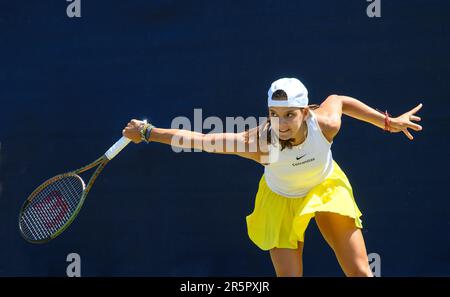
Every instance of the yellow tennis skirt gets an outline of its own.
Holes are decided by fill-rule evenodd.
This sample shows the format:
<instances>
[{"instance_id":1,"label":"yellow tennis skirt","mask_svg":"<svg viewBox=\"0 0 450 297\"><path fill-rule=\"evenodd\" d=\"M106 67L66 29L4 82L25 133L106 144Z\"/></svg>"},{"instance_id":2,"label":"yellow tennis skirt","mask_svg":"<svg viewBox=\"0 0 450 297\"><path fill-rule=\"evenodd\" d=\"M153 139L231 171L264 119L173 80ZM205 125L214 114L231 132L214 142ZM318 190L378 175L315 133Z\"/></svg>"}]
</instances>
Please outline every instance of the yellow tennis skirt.
<instances>
[{"instance_id":1,"label":"yellow tennis skirt","mask_svg":"<svg viewBox=\"0 0 450 297\"><path fill-rule=\"evenodd\" d=\"M304 242L304 234L311 219L315 216L315 212L332 212L353 218L357 228L362 228L361 213L354 199L352 188L346 176L337 163L333 161L334 167L333 171L328 178L318 185L311 189L309 193L305 196L300 198L288 198L275 193L267 186L264 176L260 179L258 191L256 197L254 209L252 213L246 217L248 233L251 240L262 250L268 250L275 247L296 249L298 246L298 241Z\"/></svg>"}]
</instances>

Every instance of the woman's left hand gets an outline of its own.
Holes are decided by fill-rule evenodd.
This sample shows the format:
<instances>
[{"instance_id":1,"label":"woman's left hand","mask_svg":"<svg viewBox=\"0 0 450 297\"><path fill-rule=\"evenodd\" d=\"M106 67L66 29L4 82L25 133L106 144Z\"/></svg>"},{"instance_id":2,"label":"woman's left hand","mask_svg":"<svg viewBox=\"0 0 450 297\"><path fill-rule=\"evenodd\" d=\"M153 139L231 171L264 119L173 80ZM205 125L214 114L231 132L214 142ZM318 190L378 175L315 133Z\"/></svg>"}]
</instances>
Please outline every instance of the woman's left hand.
<instances>
[{"instance_id":1,"label":"woman's left hand","mask_svg":"<svg viewBox=\"0 0 450 297\"><path fill-rule=\"evenodd\" d=\"M423 127L411 121L421 121L421 117L414 115L422 108L422 104L420 104L411 110L395 118L391 118L390 121L390 132L394 133L401 132L402 132L411 140L415 139L414 138L408 130L408 128L412 129L416 131L421 131Z\"/></svg>"}]
</instances>

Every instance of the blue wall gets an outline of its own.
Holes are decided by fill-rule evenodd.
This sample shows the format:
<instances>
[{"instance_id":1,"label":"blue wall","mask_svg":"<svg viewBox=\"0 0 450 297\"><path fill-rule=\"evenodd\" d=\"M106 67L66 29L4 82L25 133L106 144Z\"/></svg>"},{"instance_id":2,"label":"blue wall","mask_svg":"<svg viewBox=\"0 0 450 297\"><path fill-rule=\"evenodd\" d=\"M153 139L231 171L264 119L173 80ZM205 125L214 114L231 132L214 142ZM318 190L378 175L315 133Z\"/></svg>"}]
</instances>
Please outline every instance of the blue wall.
<instances>
[{"instance_id":1,"label":"blue wall","mask_svg":"<svg viewBox=\"0 0 450 297\"><path fill-rule=\"evenodd\" d=\"M45 245L31 245L22 239L18 231L17 215L21 205L32 190L48 177L79 167L96 158L114 142L129 119L148 117L156 126L169 127L175 116L193 117L193 108L203 108L203 117L265 116L266 91L272 81L283 76L298 76L310 90L311 103L319 104L329 94L335 93L353 96L373 107L398 115L422 102L423 131L411 142L402 134L388 134L373 126L345 116L341 130L333 145L333 155L351 181L357 202L363 212L364 234L368 252L381 255L381 275L389 276L450 275L450 193L448 134L450 127L450 5L448 1L426 0L394 1L382 0L382 18L367 18L365 0L276 1L272 0L246 1L82 1L82 19L69 19L66 15L67 1L12 1L0 0L0 239L0 275L64 276L66 272L66 255L74 251L82 256L82 275L211 276L274 276L268 253L259 250L247 237L245 218L252 210L258 182L264 168L251 161L232 156L201 153L175 153L167 146L156 143L129 146L100 176L74 224L57 239ZM304 274L310 276L343 275L331 251L312 222L307 232L304 254Z\"/></svg>"}]
</instances>

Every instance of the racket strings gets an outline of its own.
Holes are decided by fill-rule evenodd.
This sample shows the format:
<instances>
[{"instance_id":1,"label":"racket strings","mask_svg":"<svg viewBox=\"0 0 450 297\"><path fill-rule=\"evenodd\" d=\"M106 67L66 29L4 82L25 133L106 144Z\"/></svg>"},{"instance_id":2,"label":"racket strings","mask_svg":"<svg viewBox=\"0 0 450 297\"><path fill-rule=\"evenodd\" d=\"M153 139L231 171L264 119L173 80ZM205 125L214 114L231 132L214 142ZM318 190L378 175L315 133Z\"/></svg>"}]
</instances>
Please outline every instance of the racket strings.
<instances>
[{"instance_id":1,"label":"racket strings","mask_svg":"<svg viewBox=\"0 0 450 297\"><path fill-rule=\"evenodd\" d=\"M77 195L73 186L73 178L68 182L67 178L53 183L46 187L37 194L28 207L23 217L29 230L26 230L27 235L36 240L49 237L53 233L57 231L70 217L70 213L76 208L76 204L71 198Z\"/></svg>"},{"instance_id":2,"label":"racket strings","mask_svg":"<svg viewBox=\"0 0 450 297\"><path fill-rule=\"evenodd\" d=\"M20 219L21 229L25 236L32 240L42 240L47 238L56 232L66 224L76 210L82 196L84 188L84 183L77 175L64 177L52 182L36 193L28 205L24 210Z\"/></svg>"}]
</instances>

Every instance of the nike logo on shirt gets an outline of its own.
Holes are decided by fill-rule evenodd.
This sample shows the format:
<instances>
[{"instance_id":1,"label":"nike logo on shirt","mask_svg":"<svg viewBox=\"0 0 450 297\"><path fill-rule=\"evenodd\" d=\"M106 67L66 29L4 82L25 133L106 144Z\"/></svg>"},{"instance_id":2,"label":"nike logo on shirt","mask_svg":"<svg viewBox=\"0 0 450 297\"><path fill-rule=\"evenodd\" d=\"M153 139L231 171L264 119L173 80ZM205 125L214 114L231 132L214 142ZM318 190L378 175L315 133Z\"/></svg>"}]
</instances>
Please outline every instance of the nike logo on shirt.
<instances>
[{"instance_id":1,"label":"nike logo on shirt","mask_svg":"<svg viewBox=\"0 0 450 297\"><path fill-rule=\"evenodd\" d=\"M305 156L307 155L305 154L299 157L296 157L296 160L299 160Z\"/></svg>"}]
</instances>

